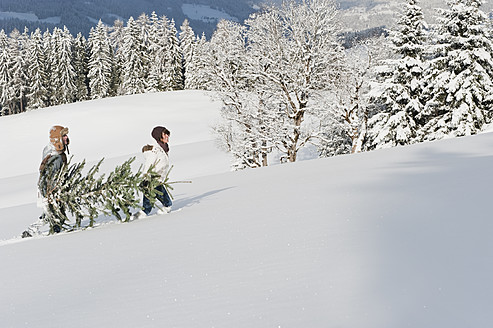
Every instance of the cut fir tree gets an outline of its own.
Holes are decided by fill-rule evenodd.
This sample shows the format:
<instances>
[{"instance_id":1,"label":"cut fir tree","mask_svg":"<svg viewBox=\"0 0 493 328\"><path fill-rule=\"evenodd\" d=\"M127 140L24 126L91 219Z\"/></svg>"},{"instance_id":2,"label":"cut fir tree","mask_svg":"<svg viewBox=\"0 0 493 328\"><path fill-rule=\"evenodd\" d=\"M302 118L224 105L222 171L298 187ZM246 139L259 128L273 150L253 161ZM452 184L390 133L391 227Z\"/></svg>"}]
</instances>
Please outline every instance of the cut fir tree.
<instances>
[{"instance_id":1,"label":"cut fir tree","mask_svg":"<svg viewBox=\"0 0 493 328\"><path fill-rule=\"evenodd\" d=\"M85 174L83 172L86 162L71 164L71 161L52 177L46 178L44 183L48 186L44 202L44 219L50 226L49 234L63 230L68 231L93 227L96 219L101 215L113 215L120 221L129 221L132 208L141 208L139 193L144 194L154 205L158 192L154 188L163 183L167 190L172 189L168 177L162 182L158 180L158 176L153 170L154 166L151 166L147 172L142 172L141 168L134 174L131 169L131 165L135 160L135 156L115 168L111 173L98 175L100 167L104 159L102 159ZM81 226L84 219L88 219L89 223L85 226ZM76 221L71 224L68 212Z\"/></svg>"}]
</instances>

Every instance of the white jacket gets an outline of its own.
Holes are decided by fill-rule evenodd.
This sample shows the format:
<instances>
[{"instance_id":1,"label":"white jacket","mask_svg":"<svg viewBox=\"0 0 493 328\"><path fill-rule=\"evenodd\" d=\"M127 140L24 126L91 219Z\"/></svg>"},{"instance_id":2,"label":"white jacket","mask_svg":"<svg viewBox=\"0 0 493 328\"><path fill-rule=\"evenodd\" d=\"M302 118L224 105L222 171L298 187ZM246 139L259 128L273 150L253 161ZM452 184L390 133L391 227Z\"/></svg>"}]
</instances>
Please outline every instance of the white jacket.
<instances>
[{"instance_id":1,"label":"white jacket","mask_svg":"<svg viewBox=\"0 0 493 328\"><path fill-rule=\"evenodd\" d=\"M53 156L58 154L58 152L56 150L54 145L50 143L48 145L44 147L41 160L43 160L46 156L50 155Z\"/></svg>"},{"instance_id":2,"label":"white jacket","mask_svg":"<svg viewBox=\"0 0 493 328\"><path fill-rule=\"evenodd\" d=\"M147 172L150 167L155 164L153 171L159 175L162 182L164 182L169 170L169 158L167 154L159 144L155 141L154 141L152 150L144 151L144 156L145 162L143 170L144 173Z\"/></svg>"},{"instance_id":3,"label":"white jacket","mask_svg":"<svg viewBox=\"0 0 493 328\"><path fill-rule=\"evenodd\" d=\"M43 197L39 189L39 185L38 185L37 192L37 206L38 208L42 208L45 213L47 212L47 208L48 204L46 198ZM58 155L58 153L55 148L53 144L49 143L48 145L44 147L41 160L43 160L49 155L54 156ZM38 183L39 184L39 180Z\"/></svg>"}]
</instances>

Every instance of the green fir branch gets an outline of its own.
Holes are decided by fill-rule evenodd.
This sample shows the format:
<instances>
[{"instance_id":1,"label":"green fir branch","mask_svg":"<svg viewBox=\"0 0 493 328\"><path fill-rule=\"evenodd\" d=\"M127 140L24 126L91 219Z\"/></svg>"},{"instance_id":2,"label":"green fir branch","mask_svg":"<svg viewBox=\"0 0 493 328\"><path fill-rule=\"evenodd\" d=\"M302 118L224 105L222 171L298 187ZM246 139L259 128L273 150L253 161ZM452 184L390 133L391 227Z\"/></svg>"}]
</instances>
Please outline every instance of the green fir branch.
<instances>
[{"instance_id":1,"label":"green fir branch","mask_svg":"<svg viewBox=\"0 0 493 328\"><path fill-rule=\"evenodd\" d=\"M106 216L113 215L120 221L128 222L132 214L131 210L137 208L142 209L140 202L140 194L145 195L154 206L161 192L155 189L162 183L173 200L172 194L168 191L173 190L172 184L179 183L191 183L191 181L169 181L170 168L163 182L154 170L154 164L144 173L141 166L136 173L132 172L131 164L136 160L134 156L117 167L107 175L98 173L104 158L88 170L86 174L83 173L86 165L85 159L79 163L71 164L72 158L70 158L68 163L61 168L59 172L50 177L49 174L42 177L39 183L44 183L47 191L45 196L47 204L45 218L50 226L50 233L54 233L56 225L63 230L68 231L93 227L97 218L102 215ZM85 228L83 225L83 219L88 219L89 223ZM68 213L75 218L75 222L71 223ZM53 166L47 171L52 173Z\"/></svg>"}]
</instances>

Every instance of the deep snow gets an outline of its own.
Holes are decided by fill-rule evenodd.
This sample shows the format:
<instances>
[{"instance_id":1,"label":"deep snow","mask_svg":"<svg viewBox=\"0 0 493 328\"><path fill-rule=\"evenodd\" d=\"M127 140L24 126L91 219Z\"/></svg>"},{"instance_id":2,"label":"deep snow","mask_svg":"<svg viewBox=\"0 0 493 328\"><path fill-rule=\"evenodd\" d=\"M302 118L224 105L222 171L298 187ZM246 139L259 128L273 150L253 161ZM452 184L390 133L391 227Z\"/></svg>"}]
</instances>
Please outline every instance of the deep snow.
<instances>
[{"instance_id":1,"label":"deep snow","mask_svg":"<svg viewBox=\"0 0 493 328\"><path fill-rule=\"evenodd\" d=\"M210 128L218 116L219 104L211 102L205 93L188 91L121 97L73 104L0 118L0 323L0 327L343 327L351 328L438 327L490 327L493 323L493 225L490 215L493 157L493 133L371 152L229 173L229 156L215 148ZM85 159L93 164L105 156L105 169L110 169L132 156L140 158L140 147L150 141L150 131L154 125L164 125L171 130L170 149L174 180L191 179L193 184L177 184L173 193L176 212L122 224L110 219L92 230L22 240L16 237L40 213L35 204L35 187L42 148L48 140L48 130L53 123L70 127L71 151L76 161Z\"/></svg>"}]
</instances>

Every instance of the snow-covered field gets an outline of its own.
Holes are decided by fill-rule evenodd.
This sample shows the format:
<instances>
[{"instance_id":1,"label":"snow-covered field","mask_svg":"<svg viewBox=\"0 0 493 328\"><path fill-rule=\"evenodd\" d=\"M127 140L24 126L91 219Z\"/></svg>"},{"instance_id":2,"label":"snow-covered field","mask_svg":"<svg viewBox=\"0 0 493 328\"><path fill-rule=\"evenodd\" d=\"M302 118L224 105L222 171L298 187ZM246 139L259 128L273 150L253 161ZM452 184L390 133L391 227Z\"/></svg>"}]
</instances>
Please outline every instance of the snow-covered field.
<instances>
[{"instance_id":1,"label":"snow-covered field","mask_svg":"<svg viewBox=\"0 0 493 328\"><path fill-rule=\"evenodd\" d=\"M296 327L394 328L399 327L437 328L489 327L493 325L493 225L490 202L493 179L493 133L372 152L236 172L229 172L229 156L215 149L210 127L217 118L219 106L202 93L189 91L130 96L78 103L0 118L0 327ZM156 125L164 125L171 130L170 149L174 180L191 179L193 184L177 184L174 193L174 213L126 223L107 222L91 230L27 239L16 237L40 214L35 205L35 187L42 148L48 141L48 130L54 123L70 127L70 150L76 161L87 159L91 164L105 156L105 169L110 169L132 156L140 156L140 147L150 141L150 130Z\"/></svg>"},{"instance_id":2,"label":"snow-covered field","mask_svg":"<svg viewBox=\"0 0 493 328\"><path fill-rule=\"evenodd\" d=\"M0 20L5 19L15 19L24 20L30 22L35 22L37 21L47 23L56 24L60 23L61 17L50 17L43 19L39 19L35 14L31 13L22 13L6 11L0 11Z\"/></svg>"},{"instance_id":3,"label":"snow-covered field","mask_svg":"<svg viewBox=\"0 0 493 328\"><path fill-rule=\"evenodd\" d=\"M406 0L338 0L341 10L341 18L344 29L349 31L362 30L370 28L384 26L391 29L396 23L399 17L403 12ZM425 20L429 24L436 23L436 17L439 16L436 8L449 9L446 0L422 0L417 4L422 8ZM493 1L485 1L480 9L487 13L491 13L493 9Z\"/></svg>"},{"instance_id":4,"label":"snow-covered field","mask_svg":"<svg viewBox=\"0 0 493 328\"><path fill-rule=\"evenodd\" d=\"M231 16L225 12L220 10L214 9L207 5L193 4L182 4L182 10L185 16L193 20L198 20L206 22L216 22L222 19L234 21L239 21L236 17Z\"/></svg>"}]
</instances>

